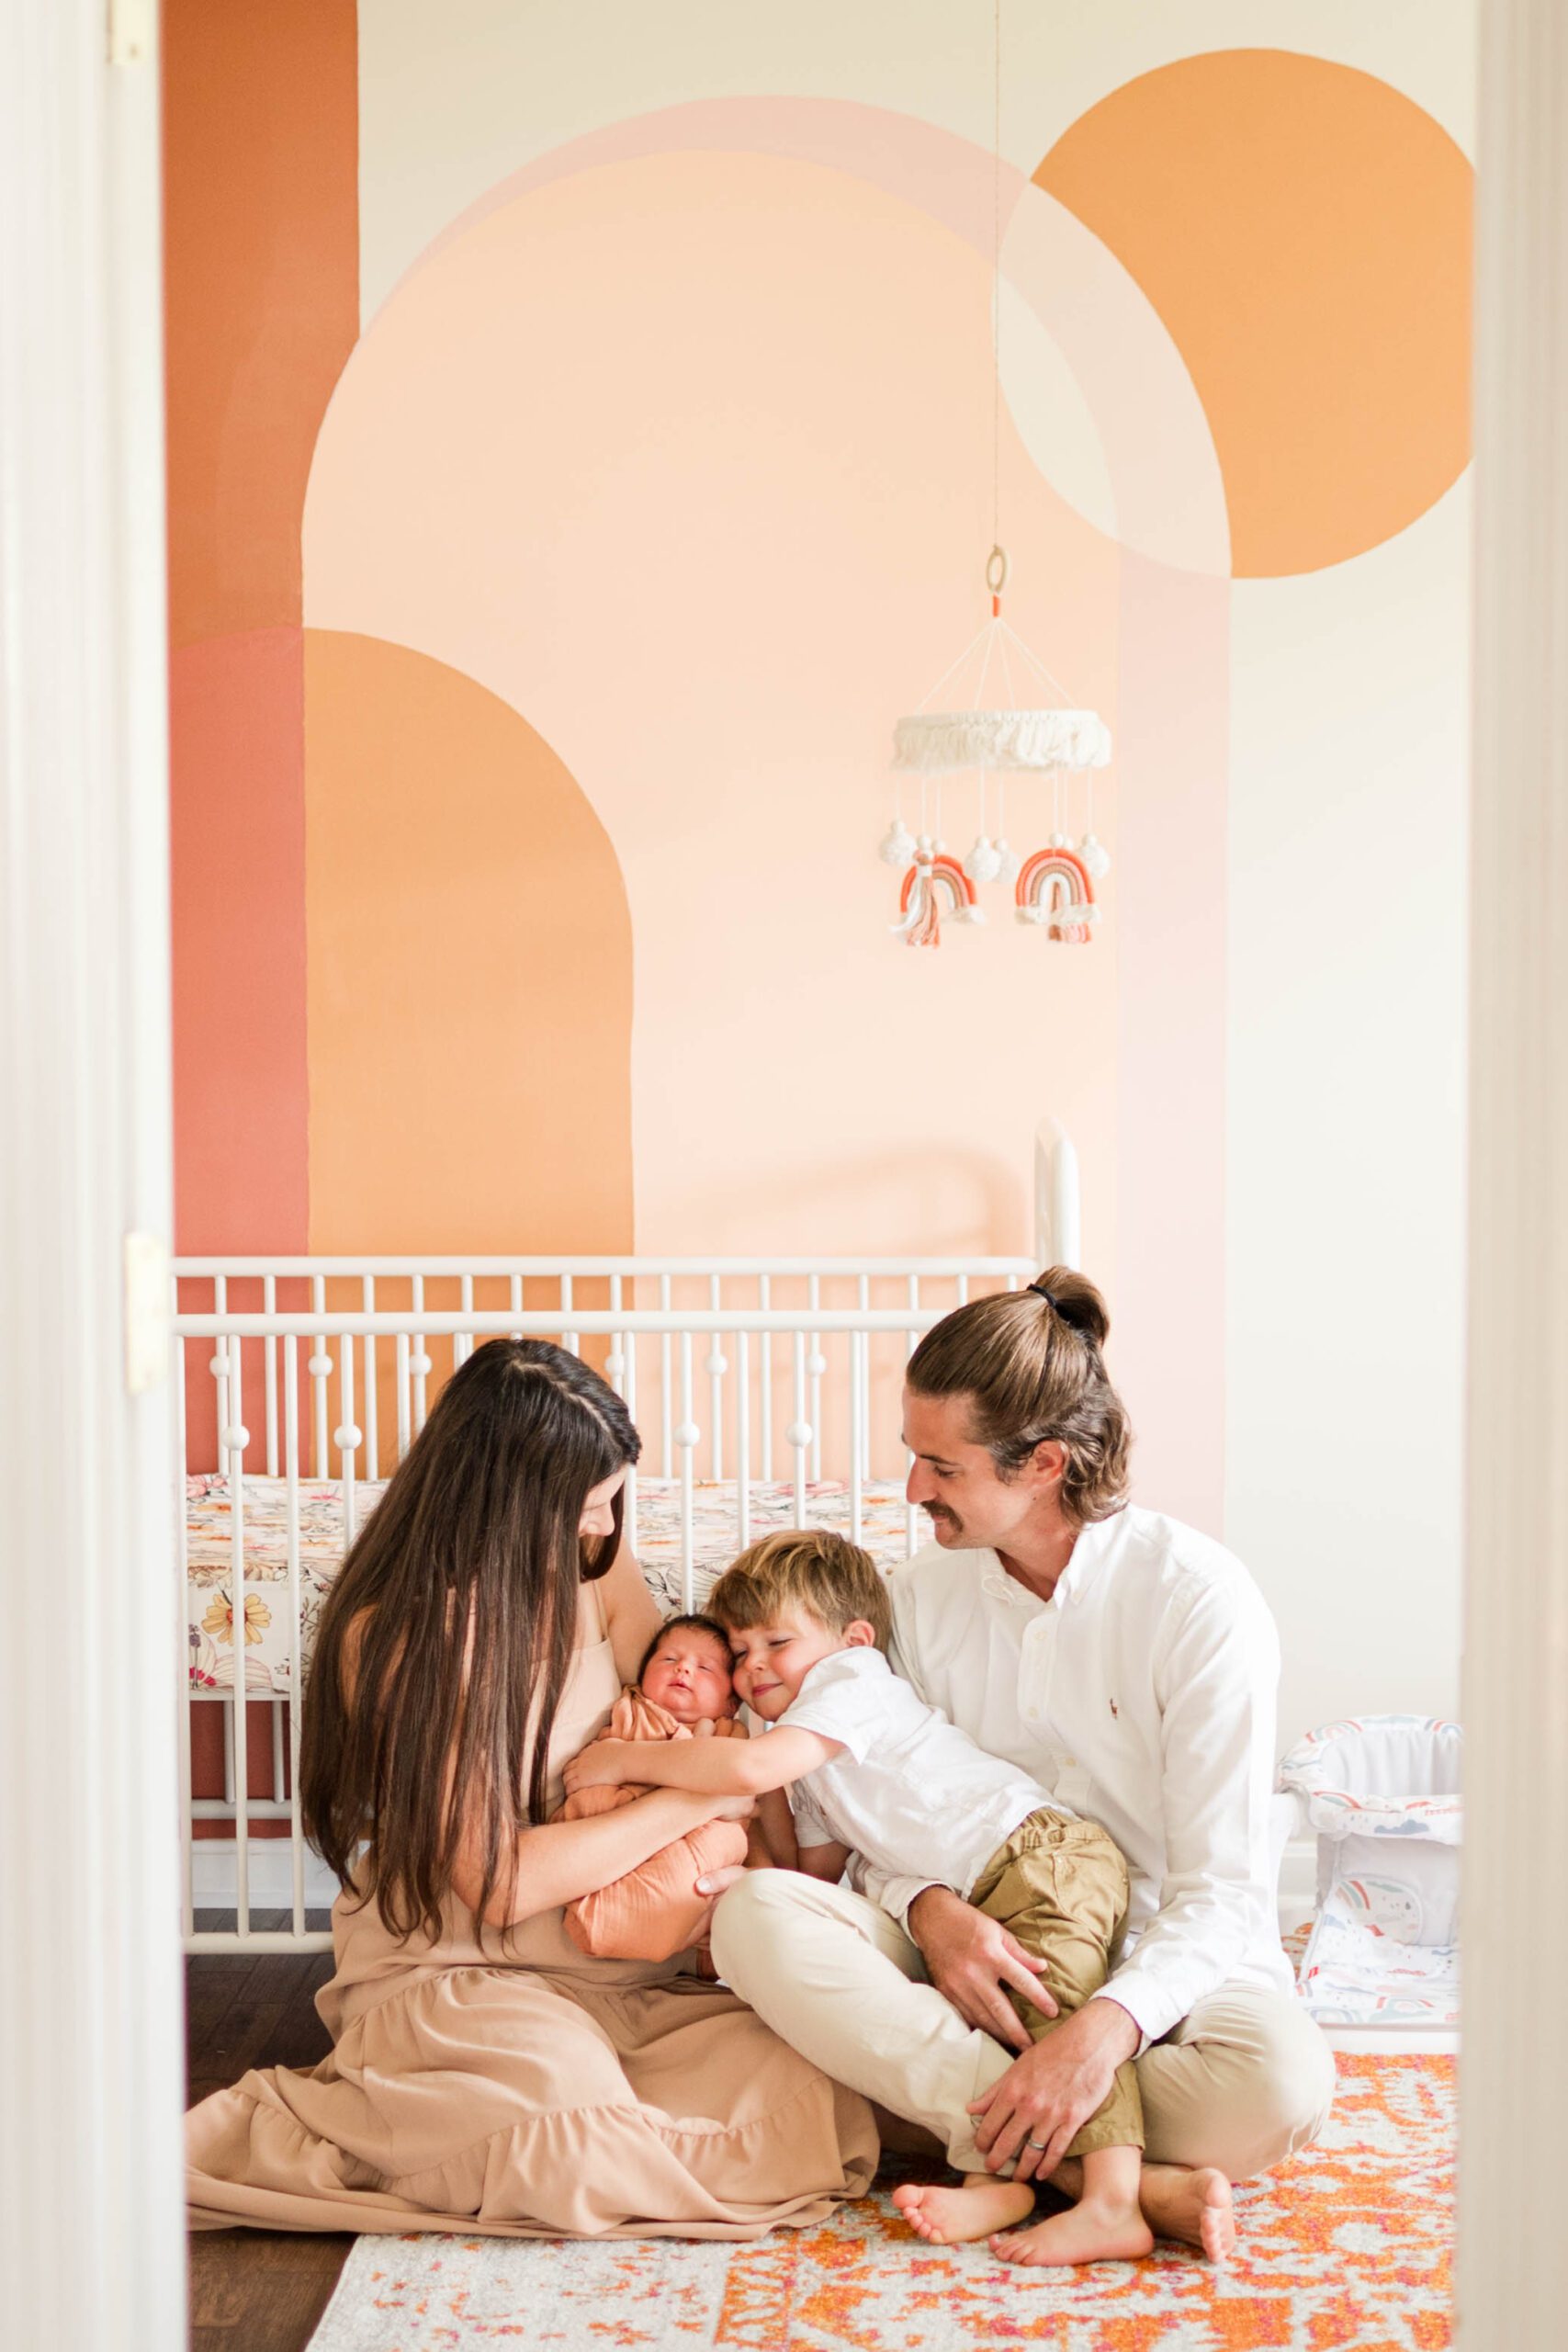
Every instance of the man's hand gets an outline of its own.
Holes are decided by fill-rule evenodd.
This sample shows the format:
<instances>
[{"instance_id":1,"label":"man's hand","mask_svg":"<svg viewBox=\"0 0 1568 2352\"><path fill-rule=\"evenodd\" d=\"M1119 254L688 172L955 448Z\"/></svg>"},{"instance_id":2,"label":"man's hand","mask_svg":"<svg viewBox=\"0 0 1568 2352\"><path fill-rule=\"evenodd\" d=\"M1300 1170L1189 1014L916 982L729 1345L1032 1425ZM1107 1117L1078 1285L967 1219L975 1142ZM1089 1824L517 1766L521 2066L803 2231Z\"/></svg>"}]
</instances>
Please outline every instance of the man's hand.
<instances>
[{"instance_id":1,"label":"man's hand","mask_svg":"<svg viewBox=\"0 0 1568 2352\"><path fill-rule=\"evenodd\" d=\"M637 1781L638 1743L603 1739L592 1743L566 1763L563 1778L569 1795L586 1788Z\"/></svg>"},{"instance_id":2,"label":"man's hand","mask_svg":"<svg viewBox=\"0 0 1568 2352\"><path fill-rule=\"evenodd\" d=\"M1038 1980L1045 1963L1026 1952L1011 1933L942 1886L925 1888L908 1907L908 1929L922 1953L931 1980L966 2020L1013 2049L1028 2050L1031 2039L1003 1988L1014 1987L1049 2017L1057 2015L1057 2004Z\"/></svg>"},{"instance_id":3,"label":"man's hand","mask_svg":"<svg viewBox=\"0 0 1568 2352\"><path fill-rule=\"evenodd\" d=\"M1077 2132L1103 2103L1110 2092L1117 2065L1135 2053L1141 2035L1134 2019L1111 1999L1094 1999L1018 2060L967 2111L980 2118L975 2135L989 2171L996 2172L1015 2159L1014 2179L1047 2178L1057 2168Z\"/></svg>"}]
</instances>

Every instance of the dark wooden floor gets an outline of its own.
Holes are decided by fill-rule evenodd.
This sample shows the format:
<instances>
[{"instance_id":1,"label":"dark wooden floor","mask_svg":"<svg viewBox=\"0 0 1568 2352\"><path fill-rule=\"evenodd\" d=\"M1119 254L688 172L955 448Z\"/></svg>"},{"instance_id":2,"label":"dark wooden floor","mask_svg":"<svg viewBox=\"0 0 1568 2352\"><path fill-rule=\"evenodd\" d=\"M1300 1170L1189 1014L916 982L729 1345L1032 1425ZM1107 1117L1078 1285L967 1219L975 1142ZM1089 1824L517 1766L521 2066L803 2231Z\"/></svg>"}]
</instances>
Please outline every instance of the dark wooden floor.
<instances>
[{"instance_id":1,"label":"dark wooden floor","mask_svg":"<svg viewBox=\"0 0 1568 2352\"><path fill-rule=\"evenodd\" d=\"M351 2236L246 2232L197 2233L189 2239L192 2352L302 2352L322 2312L354 2240ZM236 2081L254 2065L313 2065L331 2047L313 2006L314 1993L331 1973L330 1955L195 1956L186 1960L188 2104ZM288 1928L288 1916L255 1914L256 1928ZM201 1918L201 1926L231 1926L231 1919Z\"/></svg>"}]
</instances>

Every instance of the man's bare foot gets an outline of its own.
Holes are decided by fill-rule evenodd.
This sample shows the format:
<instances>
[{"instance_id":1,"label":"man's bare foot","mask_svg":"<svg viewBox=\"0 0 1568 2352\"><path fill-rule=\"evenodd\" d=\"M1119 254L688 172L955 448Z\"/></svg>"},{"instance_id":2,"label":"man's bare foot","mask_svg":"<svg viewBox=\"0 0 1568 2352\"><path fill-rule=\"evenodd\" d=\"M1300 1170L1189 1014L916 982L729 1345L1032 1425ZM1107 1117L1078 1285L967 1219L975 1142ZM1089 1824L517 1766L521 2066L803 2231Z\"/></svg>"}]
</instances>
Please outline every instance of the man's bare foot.
<instances>
[{"instance_id":1,"label":"man's bare foot","mask_svg":"<svg viewBox=\"0 0 1568 2352\"><path fill-rule=\"evenodd\" d=\"M957 2188L907 2184L893 2190L893 2200L916 2233L929 2243L941 2245L970 2242L1010 2227L1034 2211L1034 2193L1031 2186L978 2173L967 2176L964 2186Z\"/></svg>"},{"instance_id":2,"label":"man's bare foot","mask_svg":"<svg viewBox=\"0 0 1568 2352\"><path fill-rule=\"evenodd\" d=\"M1166 2165L1145 2165L1140 2177L1139 2197L1144 2217L1156 2236L1180 2241L1199 2248L1211 2261L1224 2260L1234 2249L1236 2233L1231 2183L1224 2175L1213 2167L1190 2168Z\"/></svg>"},{"instance_id":3,"label":"man's bare foot","mask_svg":"<svg viewBox=\"0 0 1568 2352\"><path fill-rule=\"evenodd\" d=\"M1029 2265L1071 2265L1116 2260L1135 2260L1151 2253L1155 2237L1137 2205L1099 2206L1086 2199L1022 2231L990 2238L991 2250L1002 2260Z\"/></svg>"}]
</instances>

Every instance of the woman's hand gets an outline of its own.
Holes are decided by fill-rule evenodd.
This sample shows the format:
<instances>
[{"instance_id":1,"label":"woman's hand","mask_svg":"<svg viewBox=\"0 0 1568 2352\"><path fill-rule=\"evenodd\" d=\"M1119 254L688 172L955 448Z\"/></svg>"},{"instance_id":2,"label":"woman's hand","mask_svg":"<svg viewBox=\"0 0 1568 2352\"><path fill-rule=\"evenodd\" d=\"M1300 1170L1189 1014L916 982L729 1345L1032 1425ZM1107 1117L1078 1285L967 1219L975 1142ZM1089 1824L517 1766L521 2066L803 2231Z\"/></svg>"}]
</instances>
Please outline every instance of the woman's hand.
<instances>
[{"instance_id":1,"label":"woman's hand","mask_svg":"<svg viewBox=\"0 0 1568 2352\"><path fill-rule=\"evenodd\" d=\"M638 1743L617 1740L600 1740L592 1743L566 1763L563 1778L569 1795L587 1788L639 1781L636 1766L639 1753Z\"/></svg>"},{"instance_id":2,"label":"woman's hand","mask_svg":"<svg viewBox=\"0 0 1568 2352\"><path fill-rule=\"evenodd\" d=\"M1027 1951L1008 1930L944 1887L931 1886L918 1895L908 1910L908 1928L924 1959L930 1979L967 2021L1014 2050L1028 2050L1031 2038L1008 1997L1006 1988L1017 1989L1046 2016L1057 2015L1057 2003L1038 1981L1045 1963Z\"/></svg>"}]
</instances>

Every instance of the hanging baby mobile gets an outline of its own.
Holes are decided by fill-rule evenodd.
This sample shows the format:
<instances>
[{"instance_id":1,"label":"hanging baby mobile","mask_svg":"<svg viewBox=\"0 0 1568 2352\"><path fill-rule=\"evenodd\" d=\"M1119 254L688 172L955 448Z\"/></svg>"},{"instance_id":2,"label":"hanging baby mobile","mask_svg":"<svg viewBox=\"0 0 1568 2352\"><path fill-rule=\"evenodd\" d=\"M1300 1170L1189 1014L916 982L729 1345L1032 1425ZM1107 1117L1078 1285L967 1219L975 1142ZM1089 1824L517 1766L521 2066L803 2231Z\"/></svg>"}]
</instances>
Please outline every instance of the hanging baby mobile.
<instances>
[{"instance_id":1,"label":"hanging baby mobile","mask_svg":"<svg viewBox=\"0 0 1568 2352\"><path fill-rule=\"evenodd\" d=\"M991 611L976 637L913 712L895 725L893 767L902 776L918 778L918 831L909 831L902 785L879 853L885 863L903 870L896 933L909 946L940 945L943 920L971 925L987 921L979 892L994 884L1012 892L1015 919L1063 944L1089 944L1102 912L1094 888L1110 870L1111 857L1094 832L1093 778L1111 758L1110 731L1094 711L1072 707L1066 689L1001 615L1010 559L999 542L992 547L984 576ZM994 56L992 483L994 528L999 516L1000 395L1000 5L996 0ZM1051 830L1043 846L1022 857L1008 842L1007 779L1021 775L1049 778ZM976 838L961 863L944 839L944 797L964 778L978 801ZM1032 829L1044 820L1035 786L1025 822ZM1074 804L1082 794L1081 832Z\"/></svg>"}]
</instances>

